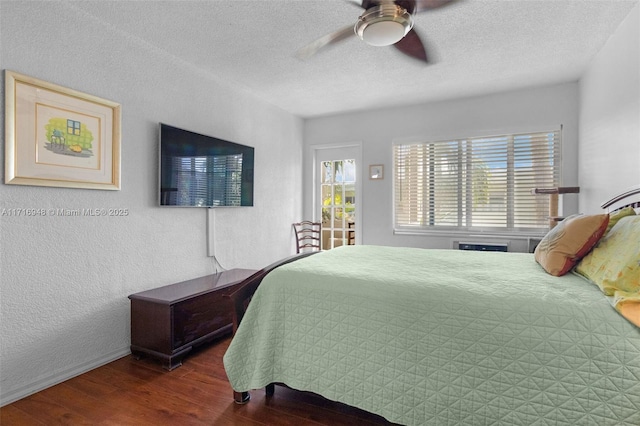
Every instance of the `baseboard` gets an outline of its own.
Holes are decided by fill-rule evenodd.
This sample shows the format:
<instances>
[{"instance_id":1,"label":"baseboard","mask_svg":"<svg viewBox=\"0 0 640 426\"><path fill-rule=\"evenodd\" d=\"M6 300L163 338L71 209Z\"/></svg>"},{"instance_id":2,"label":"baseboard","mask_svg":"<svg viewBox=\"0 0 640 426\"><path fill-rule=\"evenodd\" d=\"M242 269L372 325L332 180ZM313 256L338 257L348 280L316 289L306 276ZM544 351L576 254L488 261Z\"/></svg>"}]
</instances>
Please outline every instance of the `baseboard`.
<instances>
[{"instance_id":1,"label":"baseboard","mask_svg":"<svg viewBox=\"0 0 640 426\"><path fill-rule=\"evenodd\" d=\"M15 389L9 389L7 392L4 388L0 394L0 407L11 403L28 396L77 376L126 356L130 354L130 348L126 347L108 354L104 356L68 369L56 373L37 380Z\"/></svg>"}]
</instances>

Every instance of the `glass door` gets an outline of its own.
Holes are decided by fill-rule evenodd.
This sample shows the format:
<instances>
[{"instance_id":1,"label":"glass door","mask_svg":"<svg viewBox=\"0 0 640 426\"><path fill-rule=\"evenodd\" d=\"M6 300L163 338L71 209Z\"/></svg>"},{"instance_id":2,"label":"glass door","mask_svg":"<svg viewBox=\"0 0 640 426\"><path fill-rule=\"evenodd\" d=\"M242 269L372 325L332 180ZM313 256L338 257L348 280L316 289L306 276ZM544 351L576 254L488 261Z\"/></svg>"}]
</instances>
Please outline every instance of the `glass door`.
<instances>
[{"instance_id":1,"label":"glass door","mask_svg":"<svg viewBox=\"0 0 640 426\"><path fill-rule=\"evenodd\" d=\"M320 160L320 199L322 223L321 248L325 250L344 245L351 245L356 243L356 212L357 206L356 201L356 159L336 159L334 160Z\"/></svg>"}]
</instances>

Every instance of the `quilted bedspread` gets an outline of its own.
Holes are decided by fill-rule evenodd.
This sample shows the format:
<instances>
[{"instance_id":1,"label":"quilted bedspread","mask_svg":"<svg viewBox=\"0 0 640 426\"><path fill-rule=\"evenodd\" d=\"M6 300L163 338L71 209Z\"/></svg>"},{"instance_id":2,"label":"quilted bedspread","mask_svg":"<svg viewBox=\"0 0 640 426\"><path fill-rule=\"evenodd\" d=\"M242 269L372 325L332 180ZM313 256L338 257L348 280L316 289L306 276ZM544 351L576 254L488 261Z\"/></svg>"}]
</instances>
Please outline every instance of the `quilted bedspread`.
<instances>
[{"instance_id":1,"label":"quilted bedspread","mask_svg":"<svg viewBox=\"0 0 640 426\"><path fill-rule=\"evenodd\" d=\"M416 249L369 246L346 246L314 255L277 268L263 279L223 360L231 385L237 391L246 391L278 382L376 413L395 423L414 425L640 425L640 330L618 314L597 287L572 274L556 278L545 273L529 254Z\"/></svg>"}]
</instances>

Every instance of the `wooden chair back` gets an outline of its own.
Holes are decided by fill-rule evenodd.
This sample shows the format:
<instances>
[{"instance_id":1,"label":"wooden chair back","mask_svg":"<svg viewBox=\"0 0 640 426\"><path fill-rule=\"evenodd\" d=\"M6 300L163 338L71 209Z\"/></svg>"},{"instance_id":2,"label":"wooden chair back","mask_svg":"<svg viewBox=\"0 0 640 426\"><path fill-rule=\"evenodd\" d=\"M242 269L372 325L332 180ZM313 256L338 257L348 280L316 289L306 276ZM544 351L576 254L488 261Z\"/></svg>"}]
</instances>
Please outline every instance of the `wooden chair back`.
<instances>
[{"instance_id":1,"label":"wooden chair back","mask_svg":"<svg viewBox=\"0 0 640 426\"><path fill-rule=\"evenodd\" d=\"M310 251L319 251L321 248L320 236L321 230L321 223L309 221L302 221L293 224L296 241L296 247L297 253L300 253Z\"/></svg>"}]
</instances>

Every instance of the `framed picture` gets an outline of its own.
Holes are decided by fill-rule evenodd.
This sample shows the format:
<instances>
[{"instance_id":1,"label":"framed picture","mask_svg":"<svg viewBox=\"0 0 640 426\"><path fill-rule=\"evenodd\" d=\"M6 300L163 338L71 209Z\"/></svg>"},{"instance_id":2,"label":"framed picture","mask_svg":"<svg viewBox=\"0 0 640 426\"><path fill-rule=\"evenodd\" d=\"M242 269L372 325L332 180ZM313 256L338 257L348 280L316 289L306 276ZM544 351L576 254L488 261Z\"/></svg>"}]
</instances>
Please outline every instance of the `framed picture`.
<instances>
[{"instance_id":1,"label":"framed picture","mask_svg":"<svg viewBox=\"0 0 640 426\"><path fill-rule=\"evenodd\" d=\"M5 78L5 183L10 184L111 190L120 190L120 104L6 70Z\"/></svg>"},{"instance_id":2,"label":"framed picture","mask_svg":"<svg viewBox=\"0 0 640 426\"><path fill-rule=\"evenodd\" d=\"M382 179L384 178L384 166L381 164L376 164L374 165L370 165L369 168L369 178L373 180Z\"/></svg>"}]
</instances>

